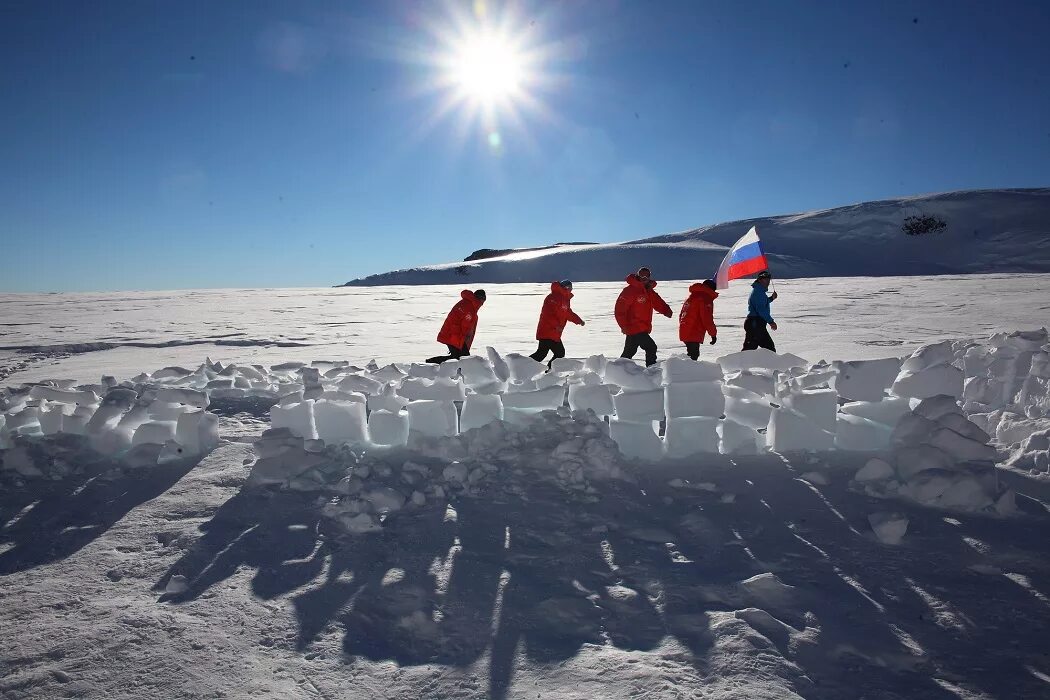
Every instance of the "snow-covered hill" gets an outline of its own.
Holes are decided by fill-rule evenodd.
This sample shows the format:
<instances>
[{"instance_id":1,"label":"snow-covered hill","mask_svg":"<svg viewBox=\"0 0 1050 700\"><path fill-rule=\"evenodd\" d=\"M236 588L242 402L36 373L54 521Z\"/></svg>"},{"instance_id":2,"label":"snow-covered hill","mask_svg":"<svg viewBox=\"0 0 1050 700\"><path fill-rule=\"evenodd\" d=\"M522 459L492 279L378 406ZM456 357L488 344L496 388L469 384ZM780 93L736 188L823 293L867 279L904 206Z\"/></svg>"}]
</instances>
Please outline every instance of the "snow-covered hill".
<instances>
[{"instance_id":1,"label":"snow-covered hill","mask_svg":"<svg viewBox=\"0 0 1050 700\"><path fill-rule=\"evenodd\" d=\"M729 222L682 232L620 243L569 245L539 250L532 249L484 260L441 264L393 271L348 281L345 286L461 283L542 282L566 277L578 281L615 281L642 265L651 266L659 279L693 279L713 276L728 247L752 226L757 226L774 274L782 278L834 276L871 276L1050 271L1050 188L951 192L871 202L826 210ZM903 227L912 217L926 217L930 223L944 222L943 229L919 235L907 235Z\"/></svg>"}]
</instances>

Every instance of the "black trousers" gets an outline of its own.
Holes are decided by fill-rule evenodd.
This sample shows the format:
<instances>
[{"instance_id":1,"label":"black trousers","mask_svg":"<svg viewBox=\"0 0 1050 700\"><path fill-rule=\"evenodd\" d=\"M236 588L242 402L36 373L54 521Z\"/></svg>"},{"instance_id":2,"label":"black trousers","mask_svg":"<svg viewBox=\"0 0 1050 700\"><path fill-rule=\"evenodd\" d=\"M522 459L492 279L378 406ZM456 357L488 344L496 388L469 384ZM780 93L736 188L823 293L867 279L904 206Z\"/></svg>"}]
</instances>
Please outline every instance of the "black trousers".
<instances>
[{"instance_id":1,"label":"black trousers","mask_svg":"<svg viewBox=\"0 0 1050 700\"><path fill-rule=\"evenodd\" d=\"M544 361L549 351L553 353L553 357L547 366L550 367L554 360L564 357L566 353L563 343L559 341L547 339L540 339L537 350L529 356L535 360L540 362Z\"/></svg>"},{"instance_id":2,"label":"black trousers","mask_svg":"<svg viewBox=\"0 0 1050 700\"><path fill-rule=\"evenodd\" d=\"M427 363L436 364L440 364L451 359L458 359L469 354L469 350L467 347L457 348L451 345L447 345L450 355L430 357L426 361Z\"/></svg>"},{"instance_id":3,"label":"black trousers","mask_svg":"<svg viewBox=\"0 0 1050 700\"><path fill-rule=\"evenodd\" d=\"M688 356L693 360L698 360L701 342L684 342Z\"/></svg>"},{"instance_id":4,"label":"black trousers","mask_svg":"<svg viewBox=\"0 0 1050 700\"><path fill-rule=\"evenodd\" d=\"M745 338L742 350L752 350L761 347L776 352L775 345L767 329L767 323L763 318L756 316L748 316L744 323Z\"/></svg>"},{"instance_id":5,"label":"black trousers","mask_svg":"<svg viewBox=\"0 0 1050 700\"><path fill-rule=\"evenodd\" d=\"M639 333L626 336L624 349L621 357L626 358L633 358L639 348L645 350L646 366L653 366L656 362L657 346L655 342L648 333Z\"/></svg>"}]
</instances>

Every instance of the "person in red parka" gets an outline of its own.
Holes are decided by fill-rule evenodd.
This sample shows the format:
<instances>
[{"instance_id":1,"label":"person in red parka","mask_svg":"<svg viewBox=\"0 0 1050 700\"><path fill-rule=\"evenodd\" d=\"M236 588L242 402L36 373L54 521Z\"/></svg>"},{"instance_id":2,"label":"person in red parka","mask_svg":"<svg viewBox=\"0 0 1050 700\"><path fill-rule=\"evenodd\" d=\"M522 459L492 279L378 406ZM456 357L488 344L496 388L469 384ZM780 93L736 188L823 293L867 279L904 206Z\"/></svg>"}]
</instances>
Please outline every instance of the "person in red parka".
<instances>
[{"instance_id":1,"label":"person in red parka","mask_svg":"<svg viewBox=\"0 0 1050 700\"><path fill-rule=\"evenodd\" d=\"M657 346L650 334L652 330L652 318L654 309L670 319L673 314L670 308L654 289L657 283L651 279L651 272L646 266L626 278L627 286L618 297L615 307L615 318L621 330L626 337L622 358L633 358L639 348L644 349L646 356L646 365L650 366L656 363Z\"/></svg>"},{"instance_id":2,"label":"person in red parka","mask_svg":"<svg viewBox=\"0 0 1050 700\"><path fill-rule=\"evenodd\" d=\"M700 346L704 341L706 335L710 335L710 344L714 345L717 340L717 331L713 318L713 304L718 295L715 282L709 279L699 283L694 283L689 288L690 295L683 304L679 316L679 338L685 344L688 356L694 360L698 360Z\"/></svg>"},{"instance_id":3,"label":"person in red parka","mask_svg":"<svg viewBox=\"0 0 1050 700\"><path fill-rule=\"evenodd\" d=\"M425 362L439 364L450 359L456 359L468 355L475 335L478 319L478 311L486 300L486 293L482 288L474 291L466 290L461 291L461 300L455 304L447 316L437 337L437 341L446 345L449 350L449 355L432 357Z\"/></svg>"},{"instance_id":4,"label":"person in red parka","mask_svg":"<svg viewBox=\"0 0 1050 700\"><path fill-rule=\"evenodd\" d=\"M581 326L585 325L584 321L570 308L570 301L572 297L572 283L569 279L551 283L551 293L544 299L536 332L536 338L539 342L537 350L530 357L541 363L550 351L554 355L548 366L549 368L554 360L565 356L565 349L560 337L568 321Z\"/></svg>"}]
</instances>

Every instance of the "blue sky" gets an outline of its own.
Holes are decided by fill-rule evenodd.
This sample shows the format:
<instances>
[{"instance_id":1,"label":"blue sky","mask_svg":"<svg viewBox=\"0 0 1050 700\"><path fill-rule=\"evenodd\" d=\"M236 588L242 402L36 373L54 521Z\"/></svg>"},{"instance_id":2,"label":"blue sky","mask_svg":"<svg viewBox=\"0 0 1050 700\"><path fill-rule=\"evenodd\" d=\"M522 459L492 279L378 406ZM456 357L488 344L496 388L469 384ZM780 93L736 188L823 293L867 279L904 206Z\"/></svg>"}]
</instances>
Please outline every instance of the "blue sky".
<instances>
[{"instance_id":1,"label":"blue sky","mask_svg":"<svg viewBox=\"0 0 1050 700\"><path fill-rule=\"evenodd\" d=\"M954 189L1050 186L1050 4L1043 2L600 2L487 4L422 2L116 1L96 3L0 0L0 239L4 261L0 292L162 288L324 286L394 268L460 259L476 248L633 239L738 218L822 208L880 198ZM457 51L458 35L499 25L531 59L521 98L500 105L483 125L469 97L437 116L457 93L439 59Z\"/></svg>"}]
</instances>

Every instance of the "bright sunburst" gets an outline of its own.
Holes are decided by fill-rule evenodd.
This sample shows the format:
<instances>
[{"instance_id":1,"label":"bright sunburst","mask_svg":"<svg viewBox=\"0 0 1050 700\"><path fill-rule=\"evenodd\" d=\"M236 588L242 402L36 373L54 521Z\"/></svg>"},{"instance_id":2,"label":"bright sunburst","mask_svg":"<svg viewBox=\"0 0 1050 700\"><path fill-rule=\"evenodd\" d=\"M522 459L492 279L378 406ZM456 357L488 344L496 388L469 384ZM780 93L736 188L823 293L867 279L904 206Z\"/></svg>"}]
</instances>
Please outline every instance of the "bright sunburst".
<instances>
[{"instance_id":1,"label":"bright sunburst","mask_svg":"<svg viewBox=\"0 0 1050 700\"><path fill-rule=\"evenodd\" d=\"M466 97L486 105L513 99L522 89L526 71L525 59L508 38L494 33L480 33L464 40L457 50L450 67L452 79Z\"/></svg>"}]
</instances>

